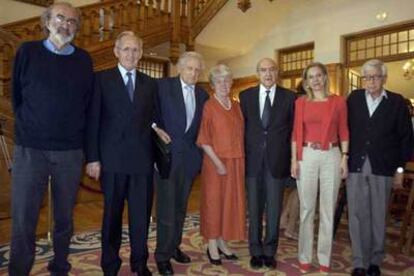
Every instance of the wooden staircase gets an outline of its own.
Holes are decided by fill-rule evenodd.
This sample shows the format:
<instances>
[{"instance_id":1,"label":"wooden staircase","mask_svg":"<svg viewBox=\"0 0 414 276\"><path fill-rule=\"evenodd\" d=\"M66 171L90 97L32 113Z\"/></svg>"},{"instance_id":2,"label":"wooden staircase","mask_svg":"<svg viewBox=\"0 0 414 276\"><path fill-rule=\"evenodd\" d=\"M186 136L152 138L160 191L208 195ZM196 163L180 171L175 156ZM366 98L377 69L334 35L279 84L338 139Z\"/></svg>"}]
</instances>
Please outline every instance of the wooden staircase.
<instances>
[{"instance_id":1,"label":"wooden staircase","mask_svg":"<svg viewBox=\"0 0 414 276\"><path fill-rule=\"evenodd\" d=\"M227 0L110 0L101 0L101 2L81 7L82 21L80 29L75 40L75 44L89 51L94 62L95 71L111 67L117 62L112 52L114 40L119 33L125 30L131 30L137 33L144 41L144 48L149 48L166 42L170 42L170 62L175 63L180 53L179 48L180 44L185 44L187 49L192 50L194 46L194 39L216 13L223 7ZM10 101L10 89L11 73L15 52L21 42L40 39L44 37L39 17L36 17L0 26L0 120L5 120L4 131L7 141L11 144L13 129L13 116Z\"/></svg>"}]
</instances>

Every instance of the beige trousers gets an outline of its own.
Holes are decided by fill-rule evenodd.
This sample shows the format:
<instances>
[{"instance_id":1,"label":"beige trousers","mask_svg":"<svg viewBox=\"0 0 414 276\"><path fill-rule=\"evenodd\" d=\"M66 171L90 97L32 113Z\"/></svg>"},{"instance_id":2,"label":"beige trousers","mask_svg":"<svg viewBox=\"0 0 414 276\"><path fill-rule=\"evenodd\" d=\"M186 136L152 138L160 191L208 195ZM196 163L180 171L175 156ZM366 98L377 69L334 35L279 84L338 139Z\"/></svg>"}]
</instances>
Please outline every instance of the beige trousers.
<instances>
[{"instance_id":1,"label":"beige trousers","mask_svg":"<svg viewBox=\"0 0 414 276\"><path fill-rule=\"evenodd\" d=\"M333 231L333 221L339 187L341 182L340 171L341 154L338 147L334 147L326 151L313 149L309 147L304 147L303 156L303 160L299 162L299 177L297 184L300 203L300 222L299 239L298 258L300 263L312 263L312 257L314 234L314 219L318 190L320 194L319 211L319 231L317 249L317 255L320 265L329 267L331 254Z\"/></svg>"}]
</instances>

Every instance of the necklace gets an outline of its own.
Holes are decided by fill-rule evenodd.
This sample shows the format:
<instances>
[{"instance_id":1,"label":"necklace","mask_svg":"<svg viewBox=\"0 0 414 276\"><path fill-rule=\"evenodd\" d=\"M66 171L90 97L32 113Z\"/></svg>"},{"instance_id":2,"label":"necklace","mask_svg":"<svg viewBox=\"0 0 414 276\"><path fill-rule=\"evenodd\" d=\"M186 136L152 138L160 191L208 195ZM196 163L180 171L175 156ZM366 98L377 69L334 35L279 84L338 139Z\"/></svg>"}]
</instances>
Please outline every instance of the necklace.
<instances>
[{"instance_id":1,"label":"necklace","mask_svg":"<svg viewBox=\"0 0 414 276\"><path fill-rule=\"evenodd\" d=\"M232 106L231 101L228 97L227 100L228 98L228 103L226 104L223 103L216 95L215 93L214 96L215 98L223 108L228 111L230 110Z\"/></svg>"}]
</instances>

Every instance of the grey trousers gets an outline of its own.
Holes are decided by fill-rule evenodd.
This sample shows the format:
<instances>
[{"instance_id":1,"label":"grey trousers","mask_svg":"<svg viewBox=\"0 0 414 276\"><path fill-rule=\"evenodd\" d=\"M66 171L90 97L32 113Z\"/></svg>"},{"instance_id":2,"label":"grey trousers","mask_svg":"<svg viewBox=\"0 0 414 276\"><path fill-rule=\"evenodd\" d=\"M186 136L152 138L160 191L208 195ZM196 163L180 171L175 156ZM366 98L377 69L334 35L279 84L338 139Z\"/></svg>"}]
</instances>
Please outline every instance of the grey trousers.
<instances>
[{"instance_id":1,"label":"grey trousers","mask_svg":"<svg viewBox=\"0 0 414 276\"><path fill-rule=\"evenodd\" d=\"M392 177L382 176L372 174L369 160L366 158L361 173L350 173L347 182L347 193L349 221L349 229L352 246L352 262L354 268L366 268L371 264L376 265L380 265L384 257L384 252L386 232L386 225L385 221L392 187Z\"/></svg>"},{"instance_id":2,"label":"grey trousers","mask_svg":"<svg viewBox=\"0 0 414 276\"><path fill-rule=\"evenodd\" d=\"M48 175L52 176L52 193L54 226L53 233L53 243L54 255L53 260L49 262L48 269L52 273L64 275L69 272L71 266L67 260L70 241L73 231L73 222L72 213L75 202L80 180L83 161L83 150L47 151L24 147L16 145L14 151L14 157L12 171L12 232L10 256L9 275L29 275L32 266L34 261L35 249L36 228L41 204L47 189Z\"/></svg>"}]
</instances>

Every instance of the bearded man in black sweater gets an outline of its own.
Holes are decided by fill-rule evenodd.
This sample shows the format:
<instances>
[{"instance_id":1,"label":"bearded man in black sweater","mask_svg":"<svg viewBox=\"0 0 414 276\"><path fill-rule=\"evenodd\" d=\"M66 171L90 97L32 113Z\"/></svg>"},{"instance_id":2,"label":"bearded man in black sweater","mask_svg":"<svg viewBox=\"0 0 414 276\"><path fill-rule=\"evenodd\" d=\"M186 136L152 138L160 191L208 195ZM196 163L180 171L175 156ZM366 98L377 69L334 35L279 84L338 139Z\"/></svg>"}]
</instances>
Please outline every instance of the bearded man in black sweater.
<instances>
[{"instance_id":1,"label":"bearded man in black sweater","mask_svg":"<svg viewBox=\"0 0 414 276\"><path fill-rule=\"evenodd\" d=\"M83 147L86 113L89 100L93 87L93 70L91 58L87 52L71 44L77 31L79 30L80 14L71 4L60 2L49 7L42 16L43 27L48 37L44 40L23 43L17 52L14 66L12 86L12 99L15 118L15 137L14 160L12 171L12 233L9 270L10 275L29 275L34 261L36 229L40 207L47 188L49 175L51 179L54 224L53 235L54 258L49 262L48 269L52 275L67 275L71 267L67 259L70 241L73 231L73 222L72 213L79 185L83 160Z\"/></svg>"}]
</instances>

